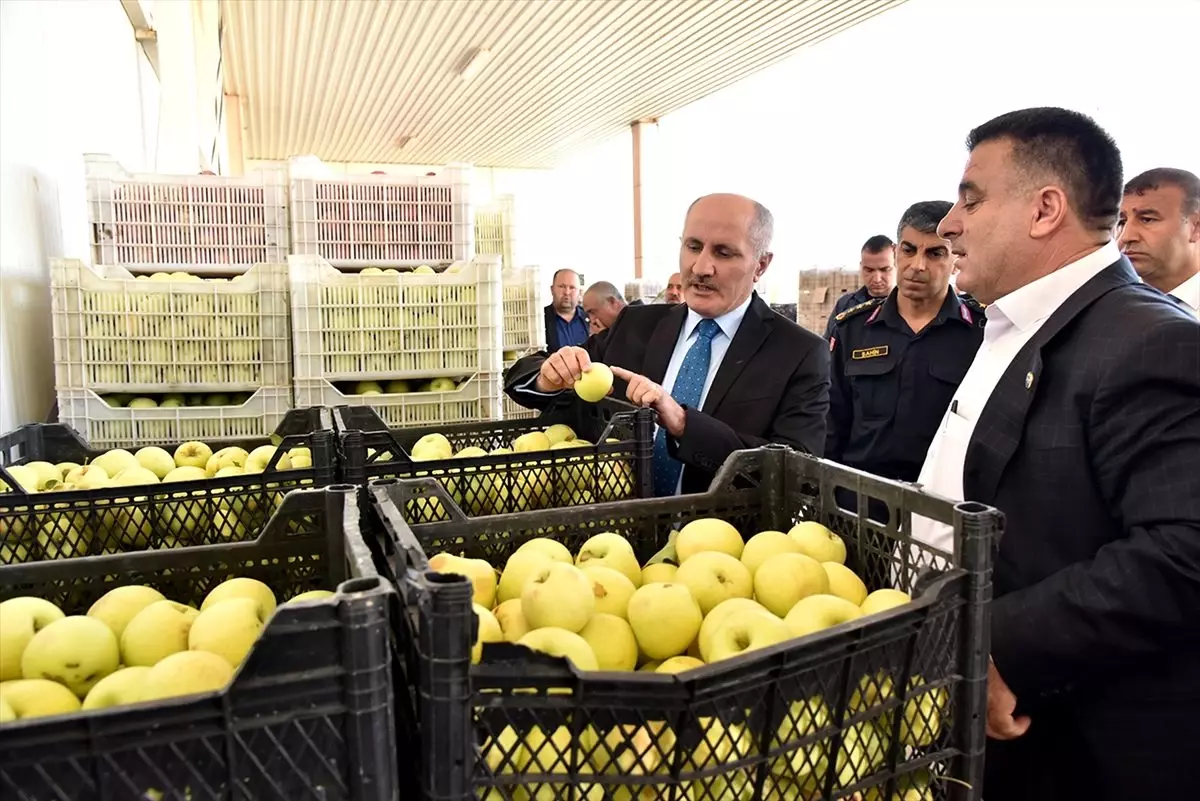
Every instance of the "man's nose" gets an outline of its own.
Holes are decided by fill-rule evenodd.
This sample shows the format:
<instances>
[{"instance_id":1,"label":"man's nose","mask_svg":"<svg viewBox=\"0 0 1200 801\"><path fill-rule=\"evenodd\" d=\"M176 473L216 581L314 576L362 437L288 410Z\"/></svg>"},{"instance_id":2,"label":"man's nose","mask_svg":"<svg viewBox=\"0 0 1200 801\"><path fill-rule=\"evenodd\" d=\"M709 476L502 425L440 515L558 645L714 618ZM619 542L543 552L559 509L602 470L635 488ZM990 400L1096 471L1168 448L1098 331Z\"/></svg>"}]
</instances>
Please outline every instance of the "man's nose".
<instances>
[{"instance_id":1,"label":"man's nose","mask_svg":"<svg viewBox=\"0 0 1200 801\"><path fill-rule=\"evenodd\" d=\"M961 232L961 227L953 209L942 220L939 224L937 229L937 233L939 237L953 241L956 236Z\"/></svg>"},{"instance_id":2,"label":"man's nose","mask_svg":"<svg viewBox=\"0 0 1200 801\"><path fill-rule=\"evenodd\" d=\"M1124 226L1118 226L1118 243L1121 248L1125 248L1128 244L1139 241L1136 227L1127 222Z\"/></svg>"}]
</instances>

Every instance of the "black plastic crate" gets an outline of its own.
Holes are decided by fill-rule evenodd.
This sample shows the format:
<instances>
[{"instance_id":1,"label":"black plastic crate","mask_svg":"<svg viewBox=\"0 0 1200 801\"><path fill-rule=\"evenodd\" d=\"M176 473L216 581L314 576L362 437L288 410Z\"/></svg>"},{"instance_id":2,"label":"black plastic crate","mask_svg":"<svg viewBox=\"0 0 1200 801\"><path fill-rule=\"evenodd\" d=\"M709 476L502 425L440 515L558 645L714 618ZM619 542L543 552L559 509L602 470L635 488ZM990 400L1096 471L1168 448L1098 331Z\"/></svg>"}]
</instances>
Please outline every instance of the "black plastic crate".
<instances>
[{"instance_id":1,"label":"black plastic crate","mask_svg":"<svg viewBox=\"0 0 1200 801\"><path fill-rule=\"evenodd\" d=\"M28 494L23 491L0 492L0 565L20 562L130 552L175 546L186 539L188 544L214 544L247 539L261 530L288 491L299 488L322 488L337 481L337 449L330 411L319 407L290 411L270 439L220 443L221 447L240 445L248 450L272 443L282 450L308 446L312 456L312 467L278 471L274 463L261 473L165 484ZM34 461L85 463L103 452L90 450L71 428L58 423L26 425L0 437L0 477L11 488L19 488L4 467Z\"/></svg>"},{"instance_id":2,"label":"black plastic crate","mask_svg":"<svg viewBox=\"0 0 1200 801\"><path fill-rule=\"evenodd\" d=\"M635 799L642 801L784 801L848 798L978 799L982 780L992 543L1004 524L1000 512L976 503L958 504L782 447L734 453L704 494L408 526L402 512L413 497L444 494L435 481L417 480L374 482L371 490L395 555L387 566L397 578L404 614L392 615L413 675L423 754L425 795L432 799ZM488 559L498 566L525 540L548 535L574 551L595 532L614 531L625 535L643 561L667 543L671 531L697 517L720 517L747 535L767 529L786 530L800 520L818 520L840 534L848 545L847 563L874 589L891 585L913 593L912 604L681 674L579 672L566 662L506 644L486 645L482 664L469 664L477 624L468 579L429 572L426 555L446 549ZM908 535L914 513L955 526L956 553L950 554L913 542ZM834 491L854 495L859 509L888 509L885 521L839 508Z\"/></svg>"},{"instance_id":3,"label":"black plastic crate","mask_svg":"<svg viewBox=\"0 0 1200 801\"><path fill-rule=\"evenodd\" d=\"M281 603L229 686L220 692L83 713L25 720L0 726L0 798L28 801L166 801L302 801L394 801L398 792L387 610L395 589L378 574L361 534L355 487L333 486L326 489L293 491L255 541L0 566L0 599L32 594L58 604L68 614L81 614L106 591L124 584L149 584L173 600L196 605L217 584L234 575L254 577L270 585ZM337 589L332 599L285 606L283 600L311 589Z\"/></svg>"},{"instance_id":4,"label":"black plastic crate","mask_svg":"<svg viewBox=\"0 0 1200 801\"><path fill-rule=\"evenodd\" d=\"M604 402L597 404L577 404L552 409L537 419L460 424L440 427L389 429L370 407L335 407L334 418L339 435L341 481L362 486L374 479L436 477L446 487L459 509L473 517L653 496L652 462L653 458L654 415L649 409L634 410L626 405ZM415 462L409 453L416 442L425 434L442 433L457 451L470 445L488 451L507 446L520 436L556 424L569 424L580 438L596 444L566 449ZM449 520L450 511L432 497L413 498L407 511L411 521L426 522Z\"/></svg>"}]
</instances>

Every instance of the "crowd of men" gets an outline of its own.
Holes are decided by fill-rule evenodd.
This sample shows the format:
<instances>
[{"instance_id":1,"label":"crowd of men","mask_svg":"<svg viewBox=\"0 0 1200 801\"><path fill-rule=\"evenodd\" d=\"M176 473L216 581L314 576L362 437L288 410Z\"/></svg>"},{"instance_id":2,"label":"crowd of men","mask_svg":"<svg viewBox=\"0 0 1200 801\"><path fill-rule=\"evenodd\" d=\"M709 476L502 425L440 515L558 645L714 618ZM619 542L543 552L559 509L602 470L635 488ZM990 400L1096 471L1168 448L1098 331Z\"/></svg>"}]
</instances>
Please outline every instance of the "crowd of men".
<instances>
[{"instance_id":1,"label":"crowd of men","mask_svg":"<svg viewBox=\"0 0 1200 801\"><path fill-rule=\"evenodd\" d=\"M1181 169L1154 169L1124 183L1120 149L1089 117L1061 108L1008 112L973 129L967 139L969 158L954 201L917 201L901 215L894 236L872 236L861 249L862 288L840 299L823 338L772 312L753 288L771 263L772 214L752 199L719 193L697 199L685 214L678 273L668 281L668 302L633 306L607 281L591 285L580 299L576 273L556 272L547 321L548 350L517 361L505 378L509 396L531 409L572 402L571 384L595 361L609 364L617 378L613 394L657 412L653 484L658 495L704 491L727 456L737 449L781 443L948 497L985 503L1006 513L1006 531L995 546L987 723L989 739L984 797L989 800L1181 798L1194 793L1195 721L1200 718L1200 408L1200 179ZM914 537L953 552L952 531L914 518Z\"/></svg>"}]
</instances>

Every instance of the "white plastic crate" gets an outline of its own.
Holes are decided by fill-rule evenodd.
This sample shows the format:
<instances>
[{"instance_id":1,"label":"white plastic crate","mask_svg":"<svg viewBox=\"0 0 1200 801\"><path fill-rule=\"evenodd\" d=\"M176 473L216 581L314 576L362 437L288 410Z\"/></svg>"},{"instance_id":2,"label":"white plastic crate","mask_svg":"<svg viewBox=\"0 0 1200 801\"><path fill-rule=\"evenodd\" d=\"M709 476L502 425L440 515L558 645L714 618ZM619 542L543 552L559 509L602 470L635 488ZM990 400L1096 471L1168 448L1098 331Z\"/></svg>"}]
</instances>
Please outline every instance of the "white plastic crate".
<instances>
[{"instance_id":1,"label":"white plastic crate","mask_svg":"<svg viewBox=\"0 0 1200 801\"><path fill-rule=\"evenodd\" d=\"M96 450L194 441L213 442L267 437L273 433L288 411L293 408L291 387L265 387L258 390L245 402L236 406L209 407L129 408L112 406L90 389L58 389L59 420L73 428Z\"/></svg>"},{"instance_id":2,"label":"white plastic crate","mask_svg":"<svg viewBox=\"0 0 1200 801\"><path fill-rule=\"evenodd\" d=\"M319 256L339 267L442 265L472 259L474 226L469 199L471 165L451 163L436 174L424 176L358 175L334 175L314 157L297 157L290 161L291 196L290 207L293 254Z\"/></svg>"},{"instance_id":3,"label":"white plastic crate","mask_svg":"<svg viewBox=\"0 0 1200 801\"><path fill-rule=\"evenodd\" d=\"M283 263L289 250L286 167L268 167L240 178L209 175L143 175L127 173L112 156L86 153L87 194L93 264L119 265L137 273L184 269L194 273L237 273L257 263Z\"/></svg>"},{"instance_id":4,"label":"white plastic crate","mask_svg":"<svg viewBox=\"0 0 1200 801\"><path fill-rule=\"evenodd\" d=\"M292 366L287 264L258 264L232 279L137 279L121 266L90 267L77 259L51 260L52 310L56 384L59 389L89 389L99 392L148 393L216 391L231 392L290 386Z\"/></svg>"},{"instance_id":5,"label":"white plastic crate","mask_svg":"<svg viewBox=\"0 0 1200 801\"><path fill-rule=\"evenodd\" d=\"M441 392L416 392L366 395L345 393L324 379L295 379L295 395L297 403L316 406L370 406L392 428L467 422L488 421L500 419L500 406L499 391L503 381L497 373L481 374L470 377L454 390Z\"/></svg>"},{"instance_id":6,"label":"white plastic crate","mask_svg":"<svg viewBox=\"0 0 1200 801\"><path fill-rule=\"evenodd\" d=\"M293 256L289 258L296 379L323 379L327 381L453 377L479 373L497 374L501 366L501 277L498 257L488 256L448 267L445 272L434 274L403 272L373 274L343 273L318 256Z\"/></svg>"},{"instance_id":7,"label":"white plastic crate","mask_svg":"<svg viewBox=\"0 0 1200 801\"><path fill-rule=\"evenodd\" d=\"M502 257L502 265L506 270L514 267L516 263L514 255L515 241L515 201L512 195L499 196L493 203L475 208L475 230L474 245L476 255L498 255Z\"/></svg>"},{"instance_id":8,"label":"white plastic crate","mask_svg":"<svg viewBox=\"0 0 1200 801\"><path fill-rule=\"evenodd\" d=\"M504 327L503 342L504 350L511 351L544 346L545 334L544 314L540 299L540 267L523 267L504 270L502 281L503 287Z\"/></svg>"}]
</instances>

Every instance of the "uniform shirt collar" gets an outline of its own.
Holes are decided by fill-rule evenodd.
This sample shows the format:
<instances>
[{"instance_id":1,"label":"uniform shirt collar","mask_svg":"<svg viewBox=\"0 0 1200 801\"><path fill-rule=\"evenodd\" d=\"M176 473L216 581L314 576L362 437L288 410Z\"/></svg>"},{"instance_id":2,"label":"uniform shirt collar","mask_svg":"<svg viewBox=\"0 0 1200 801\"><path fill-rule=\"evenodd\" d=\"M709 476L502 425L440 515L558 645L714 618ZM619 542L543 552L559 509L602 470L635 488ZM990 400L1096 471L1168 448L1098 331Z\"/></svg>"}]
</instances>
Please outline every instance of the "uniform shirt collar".
<instances>
[{"instance_id":1,"label":"uniform shirt collar","mask_svg":"<svg viewBox=\"0 0 1200 801\"><path fill-rule=\"evenodd\" d=\"M1105 268L1122 258L1117 243L1111 240L1102 247L1055 271L1019 288L1000 298L988 307L989 326L999 317L1007 321L1018 330L1024 330L1048 317L1072 295Z\"/></svg>"},{"instance_id":2,"label":"uniform shirt collar","mask_svg":"<svg viewBox=\"0 0 1200 801\"><path fill-rule=\"evenodd\" d=\"M974 323L973 314L968 310L964 309L953 287L949 287L943 302L930 326L938 325L948 320L954 320L969 325ZM868 317L867 324L883 323L902 330L908 330L908 325L903 319L898 308L898 288L894 288L881 306Z\"/></svg>"},{"instance_id":3,"label":"uniform shirt collar","mask_svg":"<svg viewBox=\"0 0 1200 801\"><path fill-rule=\"evenodd\" d=\"M752 292L748 298L739 306L714 319L723 334L731 341L738 330L748 308L756 293ZM685 341L690 340L703 317L689 307L684 329Z\"/></svg>"}]
</instances>

